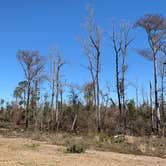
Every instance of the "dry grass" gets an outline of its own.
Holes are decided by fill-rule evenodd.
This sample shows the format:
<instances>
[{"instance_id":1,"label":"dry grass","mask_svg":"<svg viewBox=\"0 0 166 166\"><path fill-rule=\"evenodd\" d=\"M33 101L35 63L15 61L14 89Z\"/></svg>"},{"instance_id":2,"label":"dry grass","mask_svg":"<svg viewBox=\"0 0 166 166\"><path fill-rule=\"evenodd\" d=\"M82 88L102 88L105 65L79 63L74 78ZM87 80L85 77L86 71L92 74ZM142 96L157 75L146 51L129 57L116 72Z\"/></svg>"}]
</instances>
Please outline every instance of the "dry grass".
<instances>
[{"instance_id":1,"label":"dry grass","mask_svg":"<svg viewBox=\"0 0 166 166\"><path fill-rule=\"evenodd\" d=\"M90 150L83 154L72 154L64 153L65 147L62 146L52 145L45 142L35 141L30 139L20 138L0 138L0 166L88 166L122 166L120 165L127 166L165 166L166 164L166 159L163 159L155 157L151 157L141 156L122 154L110 152L102 152L98 151Z\"/></svg>"},{"instance_id":2,"label":"dry grass","mask_svg":"<svg viewBox=\"0 0 166 166\"><path fill-rule=\"evenodd\" d=\"M163 137L151 136L147 137L147 136L142 137L126 136L121 135L113 136L109 136L102 134L96 135L95 133L83 134L65 133L60 133L62 132L57 133L53 132L54 133L46 132L34 132L30 130L29 131L19 130L5 130L0 128L0 133L4 136L2 137L11 138L27 138L38 141L46 142L50 144L68 147L72 145L76 145L81 146L86 149L98 150L99 151L115 152L127 154L142 155L157 157L166 158L166 139ZM25 145L24 149L25 148L36 150L40 149L40 145L36 144L31 144L29 145Z\"/></svg>"}]
</instances>

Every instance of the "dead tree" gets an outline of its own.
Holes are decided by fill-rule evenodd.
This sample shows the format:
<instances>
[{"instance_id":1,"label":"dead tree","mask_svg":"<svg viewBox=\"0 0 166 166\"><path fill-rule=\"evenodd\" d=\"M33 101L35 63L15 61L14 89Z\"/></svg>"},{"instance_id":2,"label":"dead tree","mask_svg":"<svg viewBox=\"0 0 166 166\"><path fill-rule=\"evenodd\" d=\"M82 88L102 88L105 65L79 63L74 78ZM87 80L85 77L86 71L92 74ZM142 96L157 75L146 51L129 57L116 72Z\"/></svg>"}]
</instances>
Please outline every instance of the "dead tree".
<instances>
[{"instance_id":1,"label":"dead tree","mask_svg":"<svg viewBox=\"0 0 166 166\"><path fill-rule=\"evenodd\" d=\"M150 48L147 50L142 50L138 52L148 58L149 58L153 61L154 79L154 84L155 98L155 102L156 120L156 125L157 133L160 129L160 113L159 108L158 93L158 89L157 70L157 65L156 60L157 62L157 56L160 49L163 43L164 38L165 40L166 30L166 22L165 18L160 15L154 14L147 14L142 17L136 22L135 26L138 26L142 28L146 31L149 45Z\"/></svg>"},{"instance_id":2,"label":"dead tree","mask_svg":"<svg viewBox=\"0 0 166 166\"><path fill-rule=\"evenodd\" d=\"M165 92L164 81L166 74L166 67L165 69L166 61L166 43L164 42L165 43L161 46L160 50L164 55L160 58L159 63L159 74L161 81L161 93L162 107L161 106L162 110L162 114L164 117L164 96Z\"/></svg>"},{"instance_id":3,"label":"dead tree","mask_svg":"<svg viewBox=\"0 0 166 166\"><path fill-rule=\"evenodd\" d=\"M151 105L153 105L152 101L153 103L152 98L152 84L150 80L150 105L151 119L151 128L153 133L154 127L154 117L153 106Z\"/></svg>"},{"instance_id":4,"label":"dead tree","mask_svg":"<svg viewBox=\"0 0 166 166\"><path fill-rule=\"evenodd\" d=\"M51 120L53 123L54 119L54 105L55 91L55 87L56 77L55 79L56 73L55 75L56 72L55 61L53 56L51 54L50 59L50 72L49 81L51 84Z\"/></svg>"},{"instance_id":5,"label":"dead tree","mask_svg":"<svg viewBox=\"0 0 166 166\"><path fill-rule=\"evenodd\" d=\"M38 51L31 51L33 52L28 51L24 51L20 50L17 55L18 60L20 63L23 69L24 73L27 83L27 93L26 110L26 118L25 127L28 128L29 122L30 101L31 97L32 84L35 79L43 72L44 68L45 62L44 58L39 55Z\"/></svg>"},{"instance_id":6,"label":"dead tree","mask_svg":"<svg viewBox=\"0 0 166 166\"><path fill-rule=\"evenodd\" d=\"M164 115L164 94L165 92L164 81L166 74L165 61L166 63L166 56L164 55L165 56L161 56L158 62L158 74L160 78L161 82L161 108L162 118Z\"/></svg>"},{"instance_id":7,"label":"dead tree","mask_svg":"<svg viewBox=\"0 0 166 166\"><path fill-rule=\"evenodd\" d=\"M60 76L61 72L61 70L62 66L66 63L65 62L62 58L61 54L58 49L54 47L51 52L51 57L53 66L52 67L52 75L51 80L52 86L51 84L52 90L51 106L52 114L52 124L54 120L54 104L53 106L54 98L55 96L55 103L56 109L55 114L56 112L55 120L57 128L58 130L59 118L59 110L60 104L59 106L59 101L61 86L61 78L60 80L61 74Z\"/></svg>"},{"instance_id":8,"label":"dead tree","mask_svg":"<svg viewBox=\"0 0 166 166\"><path fill-rule=\"evenodd\" d=\"M121 118L122 110L121 96L120 93L120 80L119 71L120 73L119 69L120 71L119 66L119 59L122 47L121 48L122 42L122 38L121 40L120 36L116 33L115 32L114 24L112 30L111 39L113 44L113 48L115 53L116 69L116 86L118 101L118 103L120 115Z\"/></svg>"},{"instance_id":9,"label":"dead tree","mask_svg":"<svg viewBox=\"0 0 166 166\"><path fill-rule=\"evenodd\" d=\"M115 25L113 23L111 38L113 45L113 49L115 53L116 69L116 85L118 100L118 104L120 113L120 117L123 112L124 116L125 117L126 115L125 110L125 82L126 78L125 77L127 69L126 59L127 55L127 50L129 46L133 40L134 39L130 37L131 26L130 24L126 22L122 22L118 28L116 28L117 29L118 29L115 33ZM125 125L126 127L126 123L125 121ZM127 118L123 119L125 120Z\"/></svg>"},{"instance_id":10,"label":"dead tree","mask_svg":"<svg viewBox=\"0 0 166 166\"><path fill-rule=\"evenodd\" d=\"M35 127L35 128L33 129L38 130L39 126L39 120L42 125L43 119L41 117L41 116L43 113L44 112L40 109L39 108L39 102L41 97L40 94L40 87L41 83L42 83L46 80L46 76L44 72L43 71L40 75L36 76L37 77L33 80L32 84L33 83L31 98L31 108L33 111L33 115Z\"/></svg>"},{"instance_id":11,"label":"dead tree","mask_svg":"<svg viewBox=\"0 0 166 166\"><path fill-rule=\"evenodd\" d=\"M121 82L122 86L121 87L122 99L123 111L125 115L126 113L126 109L125 104L126 106L125 97L125 83L126 77L125 79L127 68L128 67L126 63L127 53L128 48L131 43L134 39L133 37L130 37L131 29L131 24L127 22L122 22L121 27L121 39L122 37L121 51L122 63L121 67L122 75Z\"/></svg>"},{"instance_id":12,"label":"dead tree","mask_svg":"<svg viewBox=\"0 0 166 166\"><path fill-rule=\"evenodd\" d=\"M83 48L88 61L88 67L87 67L91 75L92 80L93 84L94 98L94 105L96 113L97 125L97 129L99 133L101 129L101 128L100 101L100 88L99 79L100 69L101 49L101 31L98 25L95 24L95 22L93 14L93 10L89 5L88 9L89 15L87 18L87 21L84 26L88 35L88 39L86 40L84 39L82 43L83 43Z\"/></svg>"}]
</instances>

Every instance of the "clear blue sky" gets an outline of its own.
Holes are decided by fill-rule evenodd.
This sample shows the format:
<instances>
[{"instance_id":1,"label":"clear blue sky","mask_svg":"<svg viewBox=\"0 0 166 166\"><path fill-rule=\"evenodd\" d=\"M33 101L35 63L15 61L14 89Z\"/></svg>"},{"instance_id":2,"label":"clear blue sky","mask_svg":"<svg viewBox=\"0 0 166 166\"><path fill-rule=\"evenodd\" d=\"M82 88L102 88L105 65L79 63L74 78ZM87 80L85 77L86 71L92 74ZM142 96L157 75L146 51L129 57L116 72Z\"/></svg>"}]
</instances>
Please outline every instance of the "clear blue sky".
<instances>
[{"instance_id":1,"label":"clear blue sky","mask_svg":"<svg viewBox=\"0 0 166 166\"><path fill-rule=\"evenodd\" d=\"M97 21L105 32L109 32L111 27L110 24L112 19L123 20L128 20L132 23L136 21L141 16L147 13L158 13L166 16L166 0L0 0L0 98L11 99L13 90L16 86L18 82L24 79L24 76L21 68L16 58L16 54L19 49L38 50L42 56L48 56L49 48L56 43L64 58L70 63L64 68L64 72L69 82L73 82L81 85L85 80L87 81L91 79L85 70L79 66L86 63L80 44L76 39L84 33L81 27L81 23L83 23L87 14L86 9L86 5L90 2L94 8ZM127 80L134 80L137 78L140 86L143 85L147 88L148 83L152 78L152 63L139 56L134 50L136 48L147 48L146 34L140 29L136 29L136 38L130 48L128 55L128 59L129 69L127 75ZM101 83L103 88L106 80L107 81L114 84L115 75L114 58L112 54L110 42L107 37L104 37L102 48L102 64ZM128 94L129 98L133 96L133 89L129 87Z\"/></svg>"}]
</instances>

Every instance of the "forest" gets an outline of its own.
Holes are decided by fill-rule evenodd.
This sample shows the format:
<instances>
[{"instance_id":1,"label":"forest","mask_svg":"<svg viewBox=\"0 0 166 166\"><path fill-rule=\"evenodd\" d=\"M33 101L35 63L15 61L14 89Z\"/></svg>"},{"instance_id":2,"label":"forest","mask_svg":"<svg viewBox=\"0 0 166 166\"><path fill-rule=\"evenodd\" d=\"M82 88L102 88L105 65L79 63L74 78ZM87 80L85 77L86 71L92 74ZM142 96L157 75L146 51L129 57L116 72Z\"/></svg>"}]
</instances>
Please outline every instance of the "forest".
<instances>
[{"instance_id":1,"label":"forest","mask_svg":"<svg viewBox=\"0 0 166 166\"><path fill-rule=\"evenodd\" d=\"M18 50L16 57L22 69L24 76L13 90L13 101L0 100L0 115L1 127L8 127L14 129L21 128L26 130L39 131L46 131L80 133L104 133L107 135L119 135L119 134L140 136L145 135L156 135L165 136L166 118L165 96L166 54L166 20L162 15L156 14L145 14L139 18L132 24L127 21L122 21L119 23L112 21L111 25L112 29L107 35L107 40L109 40L112 51L109 56L114 57L115 68L110 70L113 74L115 79L115 85L106 84L107 91L103 93L101 85L100 72L102 67L101 58L104 56L101 51L103 36L103 31L96 22L93 8L88 5L86 21L83 24L82 29L85 35L79 40L83 53L86 59L86 64L84 64L85 72L89 73L89 82L84 82L81 86L76 83L70 83L64 76L63 67L68 64L61 54L57 47L53 47L47 57L40 55L40 51L32 50ZM128 50L136 38L132 32L136 29L142 29L145 33L148 42L145 48L140 48L135 51L146 60L152 63L153 72L151 73L153 80L149 81L149 93L147 98L140 96L138 83L130 82L131 86L133 86L135 90L133 98L127 99L126 73L129 69L126 60L128 54ZM47 84L49 87L49 92L44 92L40 87ZM111 97L111 89L112 85L116 90L116 96ZM49 69L44 66L49 65Z\"/></svg>"}]
</instances>

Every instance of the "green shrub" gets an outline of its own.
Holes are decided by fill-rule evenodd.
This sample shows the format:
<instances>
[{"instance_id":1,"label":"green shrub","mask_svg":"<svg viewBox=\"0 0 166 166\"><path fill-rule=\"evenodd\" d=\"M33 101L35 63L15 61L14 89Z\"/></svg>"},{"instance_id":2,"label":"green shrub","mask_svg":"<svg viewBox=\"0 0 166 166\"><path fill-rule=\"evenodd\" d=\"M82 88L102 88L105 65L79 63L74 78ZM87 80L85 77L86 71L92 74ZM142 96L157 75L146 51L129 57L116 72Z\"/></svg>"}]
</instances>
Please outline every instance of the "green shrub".
<instances>
[{"instance_id":1,"label":"green shrub","mask_svg":"<svg viewBox=\"0 0 166 166\"><path fill-rule=\"evenodd\" d=\"M67 151L69 153L84 153L85 152L85 148L79 145L73 145L69 147L68 146Z\"/></svg>"}]
</instances>

